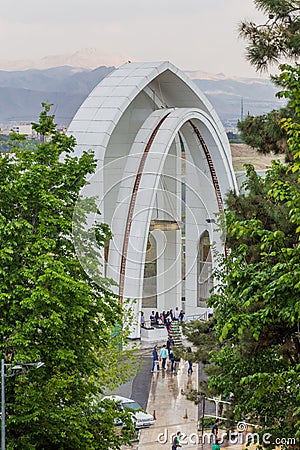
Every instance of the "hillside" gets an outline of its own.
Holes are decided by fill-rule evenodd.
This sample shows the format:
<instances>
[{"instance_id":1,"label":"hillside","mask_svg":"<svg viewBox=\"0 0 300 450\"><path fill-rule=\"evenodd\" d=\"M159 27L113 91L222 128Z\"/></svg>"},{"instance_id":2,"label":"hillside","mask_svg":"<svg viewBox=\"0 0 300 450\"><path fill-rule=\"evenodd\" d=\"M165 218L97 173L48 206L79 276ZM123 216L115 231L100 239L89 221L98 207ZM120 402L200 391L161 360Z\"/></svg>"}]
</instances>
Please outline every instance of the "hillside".
<instances>
[{"instance_id":1,"label":"hillside","mask_svg":"<svg viewBox=\"0 0 300 450\"><path fill-rule=\"evenodd\" d=\"M37 121L41 108L41 102L47 102L53 104L56 122L60 125L67 126L70 122L80 105L95 86L109 73L115 68L102 66L93 70L68 67L60 67L42 70L33 69L24 71L12 72L0 71L0 123L4 124L15 121Z\"/></svg>"},{"instance_id":2,"label":"hillside","mask_svg":"<svg viewBox=\"0 0 300 450\"><path fill-rule=\"evenodd\" d=\"M230 144L231 151L232 155L233 165L235 172L244 171L245 169L244 164L252 164L256 170L264 170L270 167L272 160L279 159L283 162L285 160L283 155L277 156L279 155L262 155L252 148L245 144Z\"/></svg>"},{"instance_id":3,"label":"hillside","mask_svg":"<svg viewBox=\"0 0 300 450\"><path fill-rule=\"evenodd\" d=\"M17 121L36 121L41 109L41 103L46 101L53 103L57 124L66 126L70 123L76 111L87 96L98 83L113 70L113 66L101 66L95 69L65 66L42 69L35 69L15 71L0 71L0 121L1 125ZM225 126L234 125L241 116L241 101L243 97L244 114L249 113L253 115L262 114L283 104L275 98L276 89L269 80L259 79L233 79L215 76L209 79L206 75L203 79L192 79L206 95L215 108ZM198 74L186 73L192 78Z\"/></svg>"}]
</instances>

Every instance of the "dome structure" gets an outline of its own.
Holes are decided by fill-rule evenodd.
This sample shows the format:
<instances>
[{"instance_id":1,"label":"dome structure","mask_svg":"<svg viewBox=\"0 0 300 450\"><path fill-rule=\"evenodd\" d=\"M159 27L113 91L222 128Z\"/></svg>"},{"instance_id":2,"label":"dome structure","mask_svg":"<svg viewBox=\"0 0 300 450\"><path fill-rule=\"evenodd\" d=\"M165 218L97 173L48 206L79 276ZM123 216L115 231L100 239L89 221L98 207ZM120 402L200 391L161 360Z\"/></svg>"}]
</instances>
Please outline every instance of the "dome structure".
<instances>
[{"instance_id":1,"label":"dome structure","mask_svg":"<svg viewBox=\"0 0 300 450\"><path fill-rule=\"evenodd\" d=\"M226 134L216 113L206 97L186 75L169 62L146 62L142 63L128 63L115 70L97 85L78 110L68 129L77 141L76 152L79 154L88 149L94 150L98 168L85 189L85 195L98 197L102 220L110 225L113 237L105 249L102 273L117 282L116 290L121 300L130 299L130 307L136 320L142 309L146 316L152 311L166 311L178 307L186 312L187 316L198 315L206 312L206 301L214 284L211 275L215 263L211 245L219 252L224 251L222 237L215 224L217 215L223 210L224 197L229 190L237 190L230 149ZM138 338L140 334L140 326L133 326L131 337Z\"/></svg>"}]
</instances>

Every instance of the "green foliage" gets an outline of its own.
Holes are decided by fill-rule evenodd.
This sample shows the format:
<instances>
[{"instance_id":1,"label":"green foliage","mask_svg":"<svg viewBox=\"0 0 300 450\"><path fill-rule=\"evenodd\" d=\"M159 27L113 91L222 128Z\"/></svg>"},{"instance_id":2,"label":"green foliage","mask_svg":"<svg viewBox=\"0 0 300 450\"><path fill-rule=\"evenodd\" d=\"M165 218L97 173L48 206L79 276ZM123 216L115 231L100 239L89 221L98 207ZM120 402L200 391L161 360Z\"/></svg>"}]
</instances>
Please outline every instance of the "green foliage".
<instances>
[{"instance_id":1,"label":"green foliage","mask_svg":"<svg viewBox=\"0 0 300 450\"><path fill-rule=\"evenodd\" d=\"M85 184L87 175L94 172L96 165L92 152L84 152L80 158L72 155L75 144L75 138L57 133L53 116L49 115L50 105L45 105L39 123L33 126L44 137L41 143L24 148L21 141L13 136L11 151L1 154L0 165L1 186L0 199L0 299L1 306L0 343L1 352L6 361L17 362L44 361L44 366L37 370L33 369L19 376L6 378L7 449L37 449L96 449L119 448L121 442L128 439L128 432L122 432L117 437L113 420L118 413L111 406L108 413L101 408L97 410L91 407L93 398L103 392L104 388L122 381L128 372L126 364L126 354L121 353L110 331L121 322L122 310L115 295L111 292L109 282L101 277L91 278L83 269L76 255L72 236L73 214L80 191ZM82 226L86 231L84 244L94 246L91 236L96 232L86 229L86 214L97 211L95 199L88 199L82 212ZM110 236L106 225L96 225L97 240L102 245ZM96 273L99 262L98 254L94 253L93 269Z\"/></svg>"},{"instance_id":2,"label":"green foliage","mask_svg":"<svg viewBox=\"0 0 300 450\"><path fill-rule=\"evenodd\" d=\"M186 323L183 326L183 333L196 349L192 354L188 352L186 348L181 352L180 356L186 360L191 360L195 362L200 362L204 364L208 363L210 359L210 352L214 349L218 349L220 346L220 344L216 338L215 333L213 330L214 321L204 322L197 320Z\"/></svg>"},{"instance_id":3,"label":"green foliage","mask_svg":"<svg viewBox=\"0 0 300 450\"><path fill-rule=\"evenodd\" d=\"M251 147L256 149L259 153L266 154L272 153L275 154L284 154L286 158L286 163L294 162L294 156L290 146L287 142L288 138L287 128L282 126L283 121L287 118L294 124L300 124L298 113L295 103L290 95L292 93L287 89L277 94L278 98L285 98L289 100L287 106L278 110L274 110L267 114L259 116L248 116L242 121L238 123L238 128L245 143ZM277 85L284 87L283 76L283 72L281 75L272 77L273 82ZM281 67L284 72L284 67L290 67L282 65ZM297 67L291 70L297 71Z\"/></svg>"},{"instance_id":4,"label":"green foliage","mask_svg":"<svg viewBox=\"0 0 300 450\"><path fill-rule=\"evenodd\" d=\"M9 150L9 143L10 139L9 136L1 134L0 135L0 150L1 152L5 152Z\"/></svg>"},{"instance_id":5,"label":"green foliage","mask_svg":"<svg viewBox=\"0 0 300 450\"><path fill-rule=\"evenodd\" d=\"M246 195L237 196L232 193L228 198L229 209L226 213L227 227L227 244L230 249L228 258L221 260L218 273L218 291L211 299L211 303L214 307L216 324L214 329L221 343L221 348L211 354L211 361L216 368L210 379L209 387L225 397L230 397L235 418L237 421L245 417L251 422L260 426L261 433L270 433L274 438L295 437L299 443L300 433L299 387L300 371L300 303L299 299L300 279L300 246L299 242L300 218L299 150L300 146L299 123L300 111L299 68L283 66L283 71L278 79L284 90L281 95L287 95L298 117L294 121L291 117L282 121L288 136L287 144L293 159L288 167L275 162L264 180L256 175L252 167L247 168Z\"/></svg>"},{"instance_id":6,"label":"green foliage","mask_svg":"<svg viewBox=\"0 0 300 450\"><path fill-rule=\"evenodd\" d=\"M296 60L300 53L300 8L298 0L254 0L256 8L261 11L266 15L266 23L258 25L252 22L246 20L241 23L239 29L241 36L245 38L248 42L246 57L257 70L266 70L270 64L276 63L282 58Z\"/></svg>"},{"instance_id":7,"label":"green foliage","mask_svg":"<svg viewBox=\"0 0 300 450\"><path fill-rule=\"evenodd\" d=\"M187 339L192 345L194 350L190 353L189 348L184 348L180 351L176 350L176 355L188 361L192 360L194 362L199 363L204 368L206 376L214 373L219 372L217 367L211 362L211 355L213 351L220 351L221 345L214 330L215 321L212 318L209 322L205 322L198 320L189 322L183 325L183 332ZM197 404L201 402L203 394L210 398L216 394L215 389L211 389L208 387L207 376L201 377L200 376L198 390L192 390L188 393L187 398L193 401Z\"/></svg>"},{"instance_id":8,"label":"green foliage","mask_svg":"<svg viewBox=\"0 0 300 450\"><path fill-rule=\"evenodd\" d=\"M267 114L259 116L248 116L242 121L237 123L238 128L241 134L241 137L244 142L251 147L256 149L259 153L264 154L272 153L277 154L286 154L288 159L290 159L290 154L286 142L287 137L285 132L281 126L281 119L291 114L290 108L283 108L279 110L274 110Z\"/></svg>"},{"instance_id":9,"label":"green foliage","mask_svg":"<svg viewBox=\"0 0 300 450\"><path fill-rule=\"evenodd\" d=\"M255 0L254 2L257 9L263 12L267 17L266 21L263 25L258 25L250 21L245 21L240 24L240 35L248 40L249 44L247 48L247 58L254 67L258 70L266 70L270 64L278 62L281 58L290 59L297 61L300 54L300 8L299 1L287 0ZM284 153L288 162L292 159L291 145L287 145L287 128L281 126L281 119L288 117L295 123L299 122L298 111L295 111L292 99L286 90L280 97L288 98L289 101L286 107L261 116L255 117L250 116L238 123L238 128L245 143L258 150L261 154L272 153L277 154ZM281 76L272 78L275 83L283 86Z\"/></svg>"},{"instance_id":10,"label":"green foliage","mask_svg":"<svg viewBox=\"0 0 300 450\"><path fill-rule=\"evenodd\" d=\"M281 189L280 188L281 196L283 195L283 186L289 186L299 190L298 185L297 176L292 174L287 167L278 162L272 162L272 170L267 172L265 179L260 178L251 165L246 165L246 171L247 179L243 186L244 192L239 195L233 192L228 195L227 200L228 211L226 215L227 235L227 245L232 249L242 248L244 245L247 251L244 257L246 262L256 261L260 258L259 254L261 244L262 234L268 232L264 238L264 244L265 250L268 246L268 251L272 251L270 239L276 237L277 246L282 246L285 241L285 245L292 246L297 240L295 234L296 226L286 219L289 213L289 207L283 199L277 196L275 199L270 197L270 190L274 188L274 183L280 183Z\"/></svg>"}]
</instances>

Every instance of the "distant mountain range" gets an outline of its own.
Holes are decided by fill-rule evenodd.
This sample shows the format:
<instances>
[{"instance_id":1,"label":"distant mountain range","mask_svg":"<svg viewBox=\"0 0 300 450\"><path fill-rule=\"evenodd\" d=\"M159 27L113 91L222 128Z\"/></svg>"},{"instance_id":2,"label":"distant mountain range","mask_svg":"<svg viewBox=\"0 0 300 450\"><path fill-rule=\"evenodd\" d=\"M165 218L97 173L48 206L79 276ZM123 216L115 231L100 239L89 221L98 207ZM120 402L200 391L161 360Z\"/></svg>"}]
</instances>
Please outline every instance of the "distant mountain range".
<instances>
[{"instance_id":1,"label":"distant mountain range","mask_svg":"<svg viewBox=\"0 0 300 450\"><path fill-rule=\"evenodd\" d=\"M33 69L49 69L49 68L65 66L76 67L90 69L95 69L100 66L100 61L103 66L119 66L125 63L130 58L122 54L115 54L106 51L101 48L82 48L72 53L48 55L38 58L18 60L0 60L0 70L13 71Z\"/></svg>"},{"instance_id":2,"label":"distant mountain range","mask_svg":"<svg viewBox=\"0 0 300 450\"><path fill-rule=\"evenodd\" d=\"M101 66L94 69L83 67L62 66L43 69L35 69L12 71L0 70L0 120L1 126L15 122L24 122L37 121L41 108L41 102L53 103L56 123L66 126L69 124L80 105L95 86L116 67L112 66ZM215 108L223 123L227 128L235 123L241 116L241 107L243 103L243 115L249 113L253 115L263 114L284 104L275 98L276 89L269 80L264 79L240 78L226 78L223 74L213 75L188 70L187 74L198 86L204 92Z\"/></svg>"}]
</instances>

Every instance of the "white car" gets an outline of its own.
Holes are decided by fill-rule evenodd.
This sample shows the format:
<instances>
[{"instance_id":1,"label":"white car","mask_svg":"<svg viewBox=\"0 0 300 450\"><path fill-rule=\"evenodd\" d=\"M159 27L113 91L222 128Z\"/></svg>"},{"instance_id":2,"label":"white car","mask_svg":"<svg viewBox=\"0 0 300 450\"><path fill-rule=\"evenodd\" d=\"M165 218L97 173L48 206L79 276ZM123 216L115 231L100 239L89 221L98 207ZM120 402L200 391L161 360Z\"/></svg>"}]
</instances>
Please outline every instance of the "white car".
<instances>
[{"instance_id":1,"label":"white car","mask_svg":"<svg viewBox=\"0 0 300 450\"><path fill-rule=\"evenodd\" d=\"M143 410L141 406L133 400L121 396L115 395L109 395L111 396L106 396L102 399L107 399L112 400L119 404L121 408L125 409L129 409L134 410L133 417L135 428L142 428L152 426L155 422L154 417L150 414Z\"/></svg>"}]
</instances>

